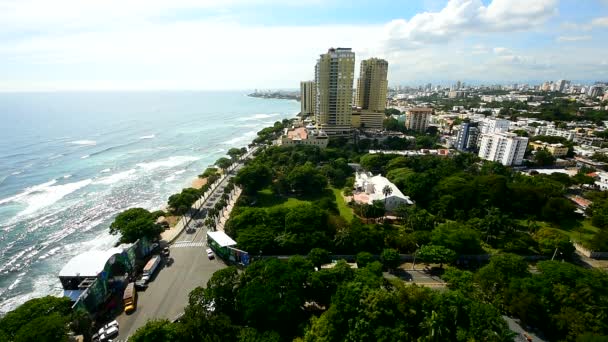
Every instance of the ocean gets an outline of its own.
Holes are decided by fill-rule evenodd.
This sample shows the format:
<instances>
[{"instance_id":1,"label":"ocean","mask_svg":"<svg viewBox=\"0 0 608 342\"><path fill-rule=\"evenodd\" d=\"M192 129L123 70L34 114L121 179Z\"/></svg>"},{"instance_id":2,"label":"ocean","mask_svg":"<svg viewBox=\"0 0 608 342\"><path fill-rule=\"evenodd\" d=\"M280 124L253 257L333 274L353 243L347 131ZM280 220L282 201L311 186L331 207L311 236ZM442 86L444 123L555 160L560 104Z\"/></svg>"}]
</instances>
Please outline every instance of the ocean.
<instances>
[{"instance_id":1,"label":"ocean","mask_svg":"<svg viewBox=\"0 0 608 342\"><path fill-rule=\"evenodd\" d=\"M248 145L259 130L284 118L293 118L300 108L297 101L251 98L244 92L193 92L60 92L38 93L0 93L0 314L11 310L30 299L46 295L62 295L62 290L57 275L63 265L76 255L87 250L102 250L111 247L118 238L108 234L108 227L117 213L132 207L142 207L150 210L163 209L169 196L189 186L195 177L232 147L240 147Z\"/></svg>"}]
</instances>

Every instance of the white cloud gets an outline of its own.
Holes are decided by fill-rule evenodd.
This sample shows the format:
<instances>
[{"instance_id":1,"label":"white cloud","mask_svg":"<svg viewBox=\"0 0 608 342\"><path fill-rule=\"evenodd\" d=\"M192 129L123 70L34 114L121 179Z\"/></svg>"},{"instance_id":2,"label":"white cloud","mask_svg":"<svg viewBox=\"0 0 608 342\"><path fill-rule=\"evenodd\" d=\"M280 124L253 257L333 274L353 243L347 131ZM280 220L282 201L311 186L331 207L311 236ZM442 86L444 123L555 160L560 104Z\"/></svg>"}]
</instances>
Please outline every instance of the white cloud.
<instances>
[{"instance_id":1,"label":"white cloud","mask_svg":"<svg viewBox=\"0 0 608 342\"><path fill-rule=\"evenodd\" d=\"M584 41L588 41L592 39L592 36L588 35L584 35L580 36L559 36L557 39L558 42L573 42Z\"/></svg>"},{"instance_id":2,"label":"white cloud","mask_svg":"<svg viewBox=\"0 0 608 342\"><path fill-rule=\"evenodd\" d=\"M425 12L416 15L409 20L400 19L390 22L386 27L389 47L395 49L417 47L430 43L441 43L467 33L504 32L527 30L538 26L557 13L557 0L538 0L533 2L526 0L494 0L486 7L481 0L450 0L440 12Z\"/></svg>"},{"instance_id":3,"label":"white cloud","mask_svg":"<svg viewBox=\"0 0 608 342\"><path fill-rule=\"evenodd\" d=\"M495 47L493 50L494 53L498 55L505 55L513 53L508 49L504 47Z\"/></svg>"},{"instance_id":4,"label":"white cloud","mask_svg":"<svg viewBox=\"0 0 608 342\"><path fill-rule=\"evenodd\" d=\"M608 17L600 17L592 20L591 24L594 26L608 27Z\"/></svg>"},{"instance_id":5,"label":"white cloud","mask_svg":"<svg viewBox=\"0 0 608 342\"><path fill-rule=\"evenodd\" d=\"M330 46L353 47L358 60L374 56L385 58L389 61L389 80L391 84L444 79L512 80L516 78L581 78L586 75L595 75L602 68L594 58L606 53L601 45L582 51L573 60L566 44L553 44L552 55L542 49L535 51L519 46L516 53L510 50L509 34L514 31L537 30L556 13L557 0L494 0L486 6L479 0L451 0L442 9L383 24L300 25L270 26L247 24L231 9L265 3L289 6L326 5L322 0L225 0L202 1L188 0L106 0L68 1L0 0L0 37L6 37L5 32L23 33L0 43L0 89L228 89L297 87L299 80L312 78L315 59ZM180 20L178 15L186 12L205 13ZM564 34L559 42L584 37ZM433 0L429 6L437 6Z\"/></svg>"}]
</instances>

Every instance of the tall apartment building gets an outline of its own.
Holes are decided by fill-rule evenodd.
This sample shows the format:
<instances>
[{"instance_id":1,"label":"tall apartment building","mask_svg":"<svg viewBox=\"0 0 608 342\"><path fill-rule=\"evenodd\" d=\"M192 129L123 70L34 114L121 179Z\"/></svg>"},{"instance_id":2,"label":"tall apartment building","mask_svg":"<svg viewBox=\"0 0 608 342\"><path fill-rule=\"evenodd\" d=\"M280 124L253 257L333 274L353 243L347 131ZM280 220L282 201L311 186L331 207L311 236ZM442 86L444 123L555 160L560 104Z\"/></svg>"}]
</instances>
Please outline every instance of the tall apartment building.
<instances>
[{"instance_id":1,"label":"tall apartment building","mask_svg":"<svg viewBox=\"0 0 608 342\"><path fill-rule=\"evenodd\" d=\"M384 110L386 107L386 102L388 83L387 79L388 67L388 62L382 59L370 58L361 62L360 69L360 76L357 82L355 101L356 108L353 112L353 116L351 120L352 126L356 128L363 128L382 129L382 125L384 117Z\"/></svg>"},{"instance_id":2,"label":"tall apartment building","mask_svg":"<svg viewBox=\"0 0 608 342\"><path fill-rule=\"evenodd\" d=\"M351 129L351 124L355 54L350 48L330 48L327 53L321 55L316 64L315 71L316 97L315 119L319 127L329 135L350 135Z\"/></svg>"},{"instance_id":3,"label":"tall apartment building","mask_svg":"<svg viewBox=\"0 0 608 342\"><path fill-rule=\"evenodd\" d=\"M594 85L590 87L587 93L587 96L593 98L597 97L601 95L602 95L602 87L598 85Z\"/></svg>"},{"instance_id":4,"label":"tall apartment building","mask_svg":"<svg viewBox=\"0 0 608 342\"><path fill-rule=\"evenodd\" d=\"M510 122L511 121L503 119L495 118L487 118L482 119L479 123L479 127L481 135L482 134L494 133L499 132L507 132L509 128Z\"/></svg>"},{"instance_id":5,"label":"tall apartment building","mask_svg":"<svg viewBox=\"0 0 608 342\"><path fill-rule=\"evenodd\" d=\"M570 81L566 80L559 80L554 84L556 85L556 89L555 90L563 93L563 91L564 93L570 84Z\"/></svg>"},{"instance_id":6,"label":"tall apartment building","mask_svg":"<svg viewBox=\"0 0 608 342\"><path fill-rule=\"evenodd\" d=\"M365 111L384 112L386 106L388 82L387 78L388 70L388 63L386 60L375 58L371 58L366 60L361 61L360 70L360 76L357 83L356 102L356 106Z\"/></svg>"},{"instance_id":7,"label":"tall apartment building","mask_svg":"<svg viewBox=\"0 0 608 342\"><path fill-rule=\"evenodd\" d=\"M405 125L406 129L422 132L425 132L428 126L430 118L433 112L433 108L425 108L419 107L421 108L411 108L406 111L406 116Z\"/></svg>"},{"instance_id":8,"label":"tall apartment building","mask_svg":"<svg viewBox=\"0 0 608 342\"><path fill-rule=\"evenodd\" d=\"M475 124L465 122L460 125L456 137L455 144L455 148L460 151L472 151L477 147L477 143L479 131Z\"/></svg>"},{"instance_id":9,"label":"tall apartment building","mask_svg":"<svg viewBox=\"0 0 608 342\"><path fill-rule=\"evenodd\" d=\"M315 106L316 98L315 93L316 95L315 82L313 81L300 81L301 107L301 116L310 116L314 115Z\"/></svg>"},{"instance_id":10,"label":"tall apartment building","mask_svg":"<svg viewBox=\"0 0 608 342\"><path fill-rule=\"evenodd\" d=\"M515 165L520 165L522 162L528 142L528 137L520 137L513 133L501 132L496 133L482 134L478 156L483 159L498 162L506 166Z\"/></svg>"}]
</instances>

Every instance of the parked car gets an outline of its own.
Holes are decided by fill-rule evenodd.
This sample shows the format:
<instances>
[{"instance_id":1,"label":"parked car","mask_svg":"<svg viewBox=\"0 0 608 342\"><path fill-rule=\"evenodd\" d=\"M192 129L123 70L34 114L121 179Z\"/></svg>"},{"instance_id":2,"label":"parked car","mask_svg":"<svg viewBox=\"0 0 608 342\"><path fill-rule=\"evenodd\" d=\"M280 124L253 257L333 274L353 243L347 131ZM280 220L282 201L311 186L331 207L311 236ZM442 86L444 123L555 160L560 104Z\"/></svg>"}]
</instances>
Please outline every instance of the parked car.
<instances>
[{"instance_id":1,"label":"parked car","mask_svg":"<svg viewBox=\"0 0 608 342\"><path fill-rule=\"evenodd\" d=\"M210 260L215 258L214 254L211 248L207 248L206 251L207 255Z\"/></svg>"},{"instance_id":2,"label":"parked car","mask_svg":"<svg viewBox=\"0 0 608 342\"><path fill-rule=\"evenodd\" d=\"M148 285L145 280L141 279L140 279L135 282L135 286L136 290L142 291L146 289L147 289Z\"/></svg>"},{"instance_id":3,"label":"parked car","mask_svg":"<svg viewBox=\"0 0 608 342\"><path fill-rule=\"evenodd\" d=\"M116 327L118 330L119 326L119 323L115 320L114 320L104 325L102 329L106 330L106 331L112 327Z\"/></svg>"},{"instance_id":4,"label":"parked car","mask_svg":"<svg viewBox=\"0 0 608 342\"><path fill-rule=\"evenodd\" d=\"M115 337L118 336L119 332L119 331L118 327L113 326L99 334L99 338L102 342L110 340L110 339Z\"/></svg>"}]
</instances>

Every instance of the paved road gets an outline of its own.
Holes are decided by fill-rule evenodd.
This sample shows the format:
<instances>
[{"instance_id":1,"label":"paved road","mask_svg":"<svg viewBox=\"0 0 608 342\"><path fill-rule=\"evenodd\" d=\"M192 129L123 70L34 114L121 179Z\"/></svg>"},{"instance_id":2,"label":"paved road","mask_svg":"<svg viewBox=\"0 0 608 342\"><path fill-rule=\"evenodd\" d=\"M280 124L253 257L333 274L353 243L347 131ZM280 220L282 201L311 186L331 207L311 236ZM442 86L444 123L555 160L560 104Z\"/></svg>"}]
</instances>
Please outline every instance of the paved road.
<instances>
[{"instance_id":1,"label":"paved road","mask_svg":"<svg viewBox=\"0 0 608 342\"><path fill-rule=\"evenodd\" d=\"M151 282L147 290L139 292L137 311L130 315L122 314L117 318L120 325L120 340L124 340L151 319L158 318L173 319L182 312L187 303L187 297L190 291L199 286L204 286L215 271L226 267L220 260L209 260L205 252L204 239L204 232L202 228L195 241L191 242L181 242L171 245L171 256L175 262L170 266L164 265L157 271L156 276Z\"/></svg>"},{"instance_id":2,"label":"paved road","mask_svg":"<svg viewBox=\"0 0 608 342\"><path fill-rule=\"evenodd\" d=\"M163 263L150 283L147 290L138 292L137 310L129 316L123 312L117 319L120 326L120 334L117 340L124 341L150 319L167 319L172 320L182 313L188 301L188 295L194 288L205 285L215 271L222 269L227 266L219 259L209 260L206 254L206 228L201 225L200 229L196 228L194 232L189 232L185 228L170 245L171 256L174 261L170 266ZM228 179L233 177L236 172L241 168L243 164L239 164L233 170L218 186L214 192L220 196L210 195L203 207L210 203L212 208L221 195ZM189 223L190 228L197 226L196 222L202 222L205 218L198 218Z\"/></svg>"}]
</instances>

